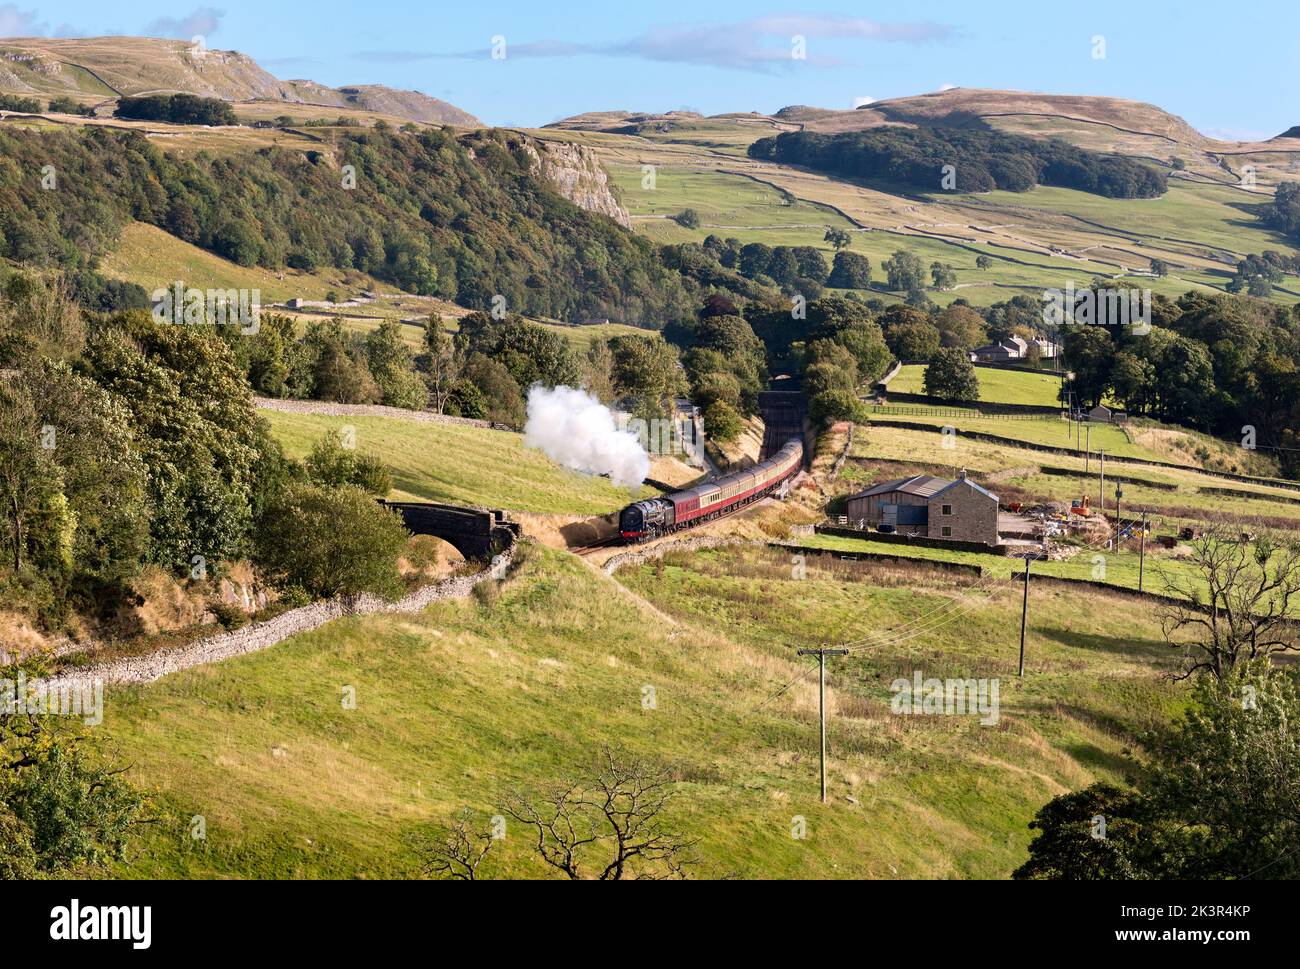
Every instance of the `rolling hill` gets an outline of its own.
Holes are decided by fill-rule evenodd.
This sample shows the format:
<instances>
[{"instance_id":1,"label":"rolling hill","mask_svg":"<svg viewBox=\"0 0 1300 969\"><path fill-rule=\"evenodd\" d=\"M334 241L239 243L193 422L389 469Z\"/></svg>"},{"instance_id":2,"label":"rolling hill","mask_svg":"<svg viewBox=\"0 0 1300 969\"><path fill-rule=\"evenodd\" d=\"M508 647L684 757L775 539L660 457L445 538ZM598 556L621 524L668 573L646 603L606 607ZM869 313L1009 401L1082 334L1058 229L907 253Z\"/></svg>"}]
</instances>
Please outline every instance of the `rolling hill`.
<instances>
[{"instance_id":1,"label":"rolling hill","mask_svg":"<svg viewBox=\"0 0 1300 969\"><path fill-rule=\"evenodd\" d=\"M27 95L69 95L93 104L125 95L181 92L239 102L269 102L362 110L412 121L481 128L478 119L450 104L415 91L401 91L377 85L357 85L334 89L309 80L280 80L243 53L194 47L190 42L136 37L83 38L25 38L0 40L0 92Z\"/></svg>"}]
</instances>

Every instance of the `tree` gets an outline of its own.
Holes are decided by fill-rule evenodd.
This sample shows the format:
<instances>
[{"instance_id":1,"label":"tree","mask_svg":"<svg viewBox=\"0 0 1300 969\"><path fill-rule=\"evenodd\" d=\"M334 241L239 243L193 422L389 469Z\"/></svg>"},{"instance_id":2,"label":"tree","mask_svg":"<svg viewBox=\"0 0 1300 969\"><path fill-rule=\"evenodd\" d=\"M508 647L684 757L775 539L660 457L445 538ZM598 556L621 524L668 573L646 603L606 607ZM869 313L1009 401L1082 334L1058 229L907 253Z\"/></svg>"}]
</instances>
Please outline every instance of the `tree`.
<instances>
[{"instance_id":1,"label":"tree","mask_svg":"<svg viewBox=\"0 0 1300 969\"><path fill-rule=\"evenodd\" d=\"M426 860L422 866L422 874L426 877L440 877L448 880L475 881L480 866L487 857L495 842L491 829L475 829L473 812L467 810L449 824L445 832L425 849Z\"/></svg>"},{"instance_id":2,"label":"tree","mask_svg":"<svg viewBox=\"0 0 1300 969\"><path fill-rule=\"evenodd\" d=\"M924 289L925 273L922 261L913 252L898 250L883 265L888 277L888 288L893 291L906 292L920 291Z\"/></svg>"},{"instance_id":3,"label":"tree","mask_svg":"<svg viewBox=\"0 0 1300 969\"><path fill-rule=\"evenodd\" d=\"M26 362L40 357L57 360L70 360L79 354L84 344L86 332L83 315L67 282L61 276L48 280L19 273L9 278L0 292L0 366L22 366Z\"/></svg>"},{"instance_id":4,"label":"tree","mask_svg":"<svg viewBox=\"0 0 1300 969\"><path fill-rule=\"evenodd\" d=\"M695 230L699 229L702 223L698 212L692 208L687 208L673 218L679 225L686 229Z\"/></svg>"},{"instance_id":5,"label":"tree","mask_svg":"<svg viewBox=\"0 0 1300 969\"><path fill-rule=\"evenodd\" d=\"M1036 814L1028 828L1040 832L1029 847L1030 858L1013 873L1013 878L1021 880L1130 880L1141 876L1144 868L1142 857L1149 844L1142 819L1145 809L1141 796L1133 791L1102 783L1053 799Z\"/></svg>"},{"instance_id":6,"label":"tree","mask_svg":"<svg viewBox=\"0 0 1300 969\"><path fill-rule=\"evenodd\" d=\"M930 268L934 289L941 291L951 290L956 286L957 278L951 266L935 261Z\"/></svg>"},{"instance_id":7,"label":"tree","mask_svg":"<svg viewBox=\"0 0 1300 969\"><path fill-rule=\"evenodd\" d=\"M987 331L984 319L975 309L961 302L954 302L938 314L934 324L940 332L942 345L946 347L954 347L969 350L982 345L987 339Z\"/></svg>"},{"instance_id":8,"label":"tree","mask_svg":"<svg viewBox=\"0 0 1300 969\"><path fill-rule=\"evenodd\" d=\"M357 486L377 497L386 497L393 487L391 473L376 455L359 453L354 447L349 447L341 430L332 430L326 432L314 445L305 462L309 477L316 484L326 487Z\"/></svg>"},{"instance_id":9,"label":"tree","mask_svg":"<svg viewBox=\"0 0 1300 969\"><path fill-rule=\"evenodd\" d=\"M686 389L678 352L660 336L646 337L628 335L614 338L608 342L613 357L612 376L616 394L635 398L634 414L647 422L670 417L675 407L673 400Z\"/></svg>"},{"instance_id":10,"label":"tree","mask_svg":"<svg viewBox=\"0 0 1300 969\"><path fill-rule=\"evenodd\" d=\"M1158 745L1154 757L1156 767L1143 787L1151 801L1153 813L1181 836L1166 838L1160 867L1167 877L1179 879L1294 879L1300 876L1300 800L1300 749L1293 730L1300 714L1300 682L1294 669L1279 669L1262 659L1239 663L1223 680L1205 676L1194 686L1191 706L1165 741Z\"/></svg>"},{"instance_id":11,"label":"tree","mask_svg":"<svg viewBox=\"0 0 1300 969\"><path fill-rule=\"evenodd\" d=\"M720 399L702 407L702 416L705 432L709 437L722 442L734 441L740 434L744 427L744 421L737 408L727 401Z\"/></svg>"},{"instance_id":12,"label":"tree","mask_svg":"<svg viewBox=\"0 0 1300 969\"><path fill-rule=\"evenodd\" d=\"M982 271L988 270L992 265L992 260L987 256L982 254L976 257L975 263L977 268Z\"/></svg>"},{"instance_id":13,"label":"tree","mask_svg":"<svg viewBox=\"0 0 1300 969\"><path fill-rule=\"evenodd\" d=\"M29 539L26 530L26 523L42 501L59 492L61 480L50 451L41 446L42 426L38 418L35 405L26 387L19 382L0 381L0 492L9 526L9 545L14 574L22 572Z\"/></svg>"},{"instance_id":14,"label":"tree","mask_svg":"<svg viewBox=\"0 0 1300 969\"><path fill-rule=\"evenodd\" d=\"M845 230L840 228L832 227L826 233L823 240L833 246L837 253L849 247L852 243L852 236Z\"/></svg>"},{"instance_id":15,"label":"tree","mask_svg":"<svg viewBox=\"0 0 1300 969\"><path fill-rule=\"evenodd\" d=\"M1163 278L1168 275L1169 269L1168 263L1162 260L1153 258L1150 262L1150 269L1154 276Z\"/></svg>"},{"instance_id":16,"label":"tree","mask_svg":"<svg viewBox=\"0 0 1300 969\"><path fill-rule=\"evenodd\" d=\"M868 257L855 253L842 251L836 253L830 275L826 282L829 287L837 289L866 289L870 287L871 279L871 266Z\"/></svg>"},{"instance_id":17,"label":"tree","mask_svg":"<svg viewBox=\"0 0 1300 969\"><path fill-rule=\"evenodd\" d=\"M558 785L547 794L536 798L518 791L508 797L504 812L531 832L533 846L543 862L572 880L685 879L694 843L666 828L664 816L674 796L670 774L605 748L586 774Z\"/></svg>"},{"instance_id":18,"label":"tree","mask_svg":"<svg viewBox=\"0 0 1300 969\"><path fill-rule=\"evenodd\" d=\"M1038 813L1031 827L1041 832L1030 847L1030 858L1013 876L1022 879L1122 878L1151 880L1294 879L1300 875L1300 854L1293 849L1300 840L1300 746L1295 743L1293 726L1300 716L1300 680L1293 669L1272 667L1266 659L1238 663L1222 680L1208 675L1196 681L1188 709L1166 734L1153 736L1151 760L1137 765L1135 790L1100 785L1056 798Z\"/></svg>"},{"instance_id":19,"label":"tree","mask_svg":"<svg viewBox=\"0 0 1300 969\"><path fill-rule=\"evenodd\" d=\"M429 400L425 382L414 372L413 354L403 341L400 322L387 320L366 335L364 343L367 366L382 392L382 402L389 406L411 410L423 409Z\"/></svg>"},{"instance_id":20,"label":"tree","mask_svg":"<svg viewBox=\"0 0 1300 969\"><path fill-rule=\"evenodd\" d=\"M424 354L420 360L429 394L429 404L435 413L443 415L460 371L460 364L453 339L443 328L441 318L435 314L426 321L424 339Z\"/></svg>"},{"instance_id":21,"label":"tree","mask_svg":"<svg viewBox=\"0 0 1300 969\"><path fill-rule=\"evenodd\" d=\"M924 372L924 388L927 395L945 400L958 401L979 401L980 389L976 371L966 351L953 347L939 349Z\"/></svg>"},{"instance_id":22,"label":"tree","mask_svg":"<svg viewBox=\"0 0 1300 969\"><path fill-rule=\"evenodd\" d=\"M400 516L379 506L363 489L353 486L332 489L311 485L292 485L265 511L256 533L256 559L261 571L278 587L286 589L299 588L315 598L352 597L365 593L394 597L401 589L397 571L397 558L408 537Z\"/></svg>"},{"instance_id":23,"label":"tree","mask_svg":"<svg viewBox=\"0 0 1300 969\"><path fill-rule=\"evenodd\" d=\"M157 326L146 313L117 315L91 337L86 354L87 374L129 408L129 424L147 472L150 525L149 560L179 572L190 572L196 556L203 559L210 570L241 555L250 524L255 471L268 434L265 422L257 415L248 384L229 347L209 327Z\"/></svg>"},{"instance_id":24,"label":"tree","mask_svg":"<svg viewBox=\"0 0 1300 969\"><path fill-rule=\"evenodd\" d=\"M471 355L466 362L463 373L466 381L477 393L478 413L474 412L475 406L474 395L468 395L459 386L454 393L461 416L485 419L493 423L522 428L525 417L525 403L520 385L502 362L477 353Z\"/></svg>"},{"instance_id":25,"label":"tree","mask_svg":"<svg viewBox=\"0 0 1300 969\"><path fill-rule=\"evenodd\" d=\"M75 877L88 866L98 867L124 856L127 838L148 805L143 796L121 778L122 770L110 767L98 753L87 734L74 727L57 724L58 718L0 710L0 880ZM40 660L31 660L0 666L0 680L11 685L45 679L48 671Z\"/></svg>"},{"instance_id":26,"label":"tree","mask_svg":"<svg viewBox=\"0 0 1300 969\"><path fill-rule=\"evenodd\" d=\"M1183 679L1204 670L1220 680L1243 660L1266 659L1272 655L1300 649L1295 623L1293 600L1300 601L1300 546L1288 538L1262 531L1249 541L1238 527L1224 521L1205 525L1199 537L1190 542L1192 574L1167 574L1163 577L1170 594L1186 602L1171 606L1161 618L1167 643L1184 654Z\"/></svg>"},{"instance_id":27,"label":"tree","mask_svg":"<svg viewBox=\"0 0 1300 969\"><path fill-rule=\"evenodd\" d=\"M907 363L928 363L941 347L941 336L939 330L928 322L903 323L885 330L885 339L897 360Z\"/></svg>"},{"instance_id":28,"label":"tree","mask_svg":"<svg viewBox=\"0 0 1300 969\"><path fill-rule=\"evenodd\" d=\"M839 387L820 392L809 400L809 417L816 424L845 420L864 422L867 418L866 408L854 392Z\"/></svg>"}]
</instances>

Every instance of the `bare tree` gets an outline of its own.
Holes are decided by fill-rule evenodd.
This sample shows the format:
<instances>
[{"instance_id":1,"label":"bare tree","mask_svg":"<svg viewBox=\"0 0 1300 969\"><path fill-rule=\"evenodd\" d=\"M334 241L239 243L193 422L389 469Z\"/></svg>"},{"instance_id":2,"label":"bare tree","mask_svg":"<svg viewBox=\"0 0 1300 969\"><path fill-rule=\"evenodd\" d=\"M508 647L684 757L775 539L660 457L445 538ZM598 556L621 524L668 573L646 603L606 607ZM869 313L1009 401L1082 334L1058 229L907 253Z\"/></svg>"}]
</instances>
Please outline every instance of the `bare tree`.
<instances>
[{"instance_id":1,"label":"bare tree","mask_svg":"<svg viewBox=\"0 0 1300 969\"><path fill-rule=\"evenodd\" d=\"M442 839L427 849L427 859L422 870L423 875L440 877L450 880L477 881L477 870L495 843L491 830L481 831L474 827L473 813L467 810L452 822Z\"/></svg>"},{"instance_id":2,"label":"bare tree","mask_svg":"<svg viewBox=\"0 0 1300 969\"><path fill-rule=\"evenodd\" d=\"M1176 574L1167 569L1160 570L1169 592L1187 602L1169 607L1162 616L1163 633L1170 645L1184 652L1185 661L1180 680L1205 670L1221 680L1239 661L1300 649L1300 635L1292 605L1300 594L1300 545L1271 533L1244 535L1239 525L1218 521L1207 526L1191 544L1194 575Z\"/></svg>"},{"instance_id":3,"label":"bare tree","mask_svg":"<svg viewBox=\"0 0 1300 969\"><path fill-rule=\"evenodd\" d=\"M535 849L546 863L575 881L590 878L605 880L686 878L690 849L695 843L664 830L662 814L674 796L669 775L638 760L622 758L607 748L601 752L587 777L564 784L540 799L517 794L510 797L504 811L532 831Z\"/></svg>"}]
</instances>

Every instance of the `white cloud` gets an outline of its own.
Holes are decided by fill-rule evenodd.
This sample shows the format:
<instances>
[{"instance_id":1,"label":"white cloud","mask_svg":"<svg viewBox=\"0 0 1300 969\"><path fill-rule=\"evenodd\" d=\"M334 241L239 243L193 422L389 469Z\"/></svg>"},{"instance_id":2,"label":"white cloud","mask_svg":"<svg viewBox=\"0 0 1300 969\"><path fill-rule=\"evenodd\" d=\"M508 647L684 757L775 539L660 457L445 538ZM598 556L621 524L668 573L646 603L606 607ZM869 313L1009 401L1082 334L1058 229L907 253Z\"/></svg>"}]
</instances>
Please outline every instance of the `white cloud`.
<instances>
[{"instance_id":1,"label":"white cloud","mask_svg":"<svg viewBox=\"0 0 1300 969\"><path fill-rule=\"evenodd\" d=\"M875 103L876 98L869 96L861 96L853 98L853 108L855 109Z\"/></svg>"},{"instance_id":2,"label":"white cloud","mask_svg":"<svg viewBox=\"0 0 1300 969\"><path fill-rule=\"evenodd\" d=\"M39 19L39 14L35 11L22 11L15 4L7 3L0 6L0 37L23 37L40 36L44 34L48 28L46 24Z\"/></svg>"},{"instance_id":3,"label":"white cloud","mask_svg":"<svg viewBox=\"0 0 1300 969\"><path fill-rule=\"evenodd\" d=\"M953 90L958 88L958 85L950 83L944 83L940 85L938 90L941 92Z\"/></svg>"},{"instance_id":4,"label":"white cloud","mask_svg":"<svg viewBox=\"0 0 1300 969\"><path fill-rule=\"evenodd\" d=\"M225 15L225 11L210 7L199 7L183 17L176 18L162 17L154 20L145 27L144 31L147 36L173 38L188 40L197 36L207 36L219 31L221 21Z\"/></svg>"},{"instance_id":5,"label":"white cloud","mask_svg":"<svg viewBox=\"0 0 1300 969\"><path fill-rule=\"evenodd\" d=\"M834 67L845 62L810 49L804 58L796 60L792 55L796 37L806 42L816 39L865 39L891 43L921 44L951 39L956 33L949 27L928 22L890 23L839 15L813 15L791 14L755 18L726 24L680 24L655 26L624 41L590 44L548 39L506 44L506 59L568 57L590 55L612 56L768 73L800 63ZM357 55L368 60L417 60L447 58L485 59L491 55L487 48L448 53L404 51L367 51Z\"/></svg>"}]
</instances>

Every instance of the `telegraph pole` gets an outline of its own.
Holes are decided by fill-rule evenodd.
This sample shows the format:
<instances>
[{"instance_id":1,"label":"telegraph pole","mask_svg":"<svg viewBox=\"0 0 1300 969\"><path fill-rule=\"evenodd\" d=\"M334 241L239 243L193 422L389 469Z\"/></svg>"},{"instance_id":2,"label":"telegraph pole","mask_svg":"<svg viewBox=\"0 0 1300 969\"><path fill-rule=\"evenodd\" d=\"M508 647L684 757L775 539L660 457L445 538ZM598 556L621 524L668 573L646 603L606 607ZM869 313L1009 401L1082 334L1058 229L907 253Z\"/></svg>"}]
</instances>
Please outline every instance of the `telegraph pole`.
<instances>
[{"instance_id":1,"label":"telegraph pole","mask_svg":"<svg viewBox=\"0 0 1300 969\"><path fill-rule=\"evenodd\" d=\"M1090 474L1090 460L1091 456L1090 445L1090 438L1091 426L1089 422L1086 427L1085 465L1085 475Z\"/></svg>"},{"instance_id":2,"label":"telegraph pole","mask_svg":"<svg viewBox=\"0 0 1300 969\"><path fill-rule=\"evenodd\" d=\"M1144 569L1145 549L1147 530L1147 512L1143 509L1142 516L1142 527L1140 545L1139 587L1139 592L1143 592L1144 580Z\"/></svg>"},{"instance_id":3,"label":"telegraph pole","mask_svg":"<svg viewBox=\"0 0 1300 969\"><path fill-rule=\"evenodd\" d=\"M1022 623L1020 643L1019 670L1019 677L1023 680L1025 664L1025 652L1027 628L1027 614L1029 598L1030 576L1032 558L1026 557L1025 561L1024 584L1024 596L1022 612Z\"/></svg>"},{"instance_id":4,"label":"telegraph pole","mask_svg":"<svg viewBox=\"0 0 1300 969\"><path fill-rule=\"evenodd\" d=\"M1105 503L1104 499L1105 491L1105 451L1101 448L1100 455L1100 474L1099 497L1099 509L1104 519L1105 507Z\"/></svg>"},{"instance_id":5,"label":"telegraph pole","mask_svg":"<svg viewBox=\"0 0 1300 969\"><path fill-rule=\"evenodd\" d=\"M798 650L798 656L817 656L819 661L819 672L820 676L819 691L820 737L820 761L821 799L823 804L827 803L826 760L825 680L825 661L827 656L841 656L848 655L848 649L832 649L824 646L820 649Z\"/></svg>"}]
</instances>

